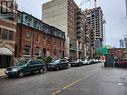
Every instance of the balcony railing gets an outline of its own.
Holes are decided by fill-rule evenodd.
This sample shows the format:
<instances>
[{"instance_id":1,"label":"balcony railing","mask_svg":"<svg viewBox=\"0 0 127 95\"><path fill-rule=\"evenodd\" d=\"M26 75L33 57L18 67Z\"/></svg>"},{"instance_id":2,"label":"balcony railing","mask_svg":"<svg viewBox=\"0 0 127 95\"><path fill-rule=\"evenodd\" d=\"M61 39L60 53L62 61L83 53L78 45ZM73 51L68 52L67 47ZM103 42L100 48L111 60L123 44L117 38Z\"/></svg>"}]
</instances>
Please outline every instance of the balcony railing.
<instances>
[{"instance_id":1,"label":"balcony railing","mask_svg":"<svg viewBox=\"0 0 127 95\"><path fill-rule=\"evenodd\" d=\"M71 51L77 51L77 47L71 46L69 47Z\"/></svg>"}]
</instances>

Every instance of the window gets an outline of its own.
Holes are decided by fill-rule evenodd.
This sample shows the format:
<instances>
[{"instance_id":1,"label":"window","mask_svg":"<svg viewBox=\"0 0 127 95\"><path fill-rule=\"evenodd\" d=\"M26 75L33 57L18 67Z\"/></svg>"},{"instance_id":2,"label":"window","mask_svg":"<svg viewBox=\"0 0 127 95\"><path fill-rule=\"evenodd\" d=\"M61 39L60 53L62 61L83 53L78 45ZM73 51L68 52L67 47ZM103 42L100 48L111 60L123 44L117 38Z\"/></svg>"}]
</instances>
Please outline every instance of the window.
<instances>
[{"instance_id":1,"label":"window","mask_svg":"<svg viewBox=\"0 0 127 95\"><path fill-rule=\"evenodd\" d=\"M7 11L7 2L3 2L5 1L1 2L2 6L2 13L6 13Z\"/></svg>"},{"instance_id":2,"label":"window","mask_svg":"<svg viewBox=\"0 0 127 95\"><path fill-rule=\"evenodd\" d=\"M34 61L30 61L29 65L35 65L37 63Z\"/></svg>"},{"instance_id":3,"label":"window","mask_svg":"<svg viewBox=\"0 0 127 95\"><path fill-rule=\"evenodd\" d=\"M2 39L7 40L8 38L8 30L2 29Z\"/></svg>"},{"instance_id":4,"label":"window","mask_svg":"<svg viewBox=\"0 0 127 95\"><path fill-rule=\"evenodd\" d=\"M43 39L43 41L46 41L46 36L44 34Z\"/></svg>"},{"instance_id":5,"label":"window","mask_svg":"<svg viewBox=\"0 0 127 95\"><path fill-rule=\"evenodd\" d=\"M39 43L40 43L40 36L41 35L37 34L36 42Z\"/></svg>"},{"instance_id":6,"label":"window","mask_svg":"<svg viewBox=\"0 0 127 95\"><path fill-rule=\"evenodd\" d=\"M51 34L51 30L50 26L49 26L45 24L44 23L43 28L44 32L48 34Z\"/></svg>"},{"instance_id":7,"label":"window","mask_svg":"<svg viewBox=\"0 0 127 95\"><path fill-rule=\"evenodd\" d=\"M7 11L8 13L12 13L13 11L13 6L12 2L7 2L7 7L8 7Z\"/></svg>"},{"instance_id":8,"label":"window","mask_svg":"<svg viewBox=\"0 0 127 95\"><path fill-rule=\"evenodd\" d=\"M14 35L13 31L8 30L4 29L1 29L0 34L1 39L6 40L13 40L13 35Z\"/></svg>"},{"instance_id":9,"label":"window","mask_svg":"<svg viewBox=\"0 0 127 95\"><path fill-rule=\"evenodd\" d=\"M25 24L29 26L31 26L32 22L32 18L28 16L25 16Z\"/></svg>"},{"instance_id":10,"label":"window","mask_svg":"<svg viewBox=\"0 0 127 95\"><path fill-rule=\"evenodd\" d=\"M36 64L41 64L41 61L36 61Z\"/></svg>"},{"instance_id":11,"label":"window","mask_svg":"<svg viewBox=\"0 0 127 95\"><path fill-rule=\"evenodd\" d=\"M0 11L2 12L0 13L12 13L13 11L13 2L11 1L1 1L1 6L2 6Z\"/></svg>"},{"instance_id":12,"label":"window","mask_svg":"<svg viewBox=\"0 0 127 95\"><path fill-rule=\"evenodd\" d=\"M29 55L30 51L30 46L25 46L24 49L23 54L25 55Z\"/></svg>"},{"instance_id":13,"label":"window","mask_svg":"<svg viewBox=\"0 0 127 95\"><path fill-rule=\"evenodd\" d=\"M54 45L56 45L56 40L54 38Z\"/></svg>"},{"instance_id":14,"label":"window","mask_svg":"<svg viewBox=\"0 0 127 95\"><path fill-rule=\"evenodd\" d=\"M49 31L47 25L44 25L43 29L45 30L43 31L47 33Z\"/></svg>"},{"instance_id":15,"label":"window","mask_svg":"<svg viewBox=\"0 0 127 95\"><path fill-rule=\"evenodd\" d=\"M13 40L13 33L14 32L10 31L8 33L8 40Z\"/></svg>"},{"instance_id":16,"label":"window","mask_svg":"<svg viewBox=\"0 0 127 95\"><path fill-rule=\"evenodd\" d=\"M38 47L37 46L34 50L34 55L40 56L38 55L40 55L40 48Z\"/></svg>"},{"instance_id":17,"label":"window","mask_svg":"<svg viewBox=\"0 0 127 95\"><path fill-rule=\"evenodd\" d=\"M37 28L37 21L35 19L33 24L34 28Z\"/></svg>"},{"instance_id":18,"label":"window","mask_svg":"<svg viewBox=\"0 0 127 95\"><path fill-rule=\"evenodd\" d=\"M26 42L30 42L30 38L31 34L30 32L26 32Z\"/></svg>"},{"instance_id":19,"label":"window","mask_svg":"<svg viewBox=\"0 0 127 95\"><path fill-rule=\"evenodd\" d=\"M30 32L26 32L26 45L30 45L31 33Z\"/></svg>"}]
</instances>

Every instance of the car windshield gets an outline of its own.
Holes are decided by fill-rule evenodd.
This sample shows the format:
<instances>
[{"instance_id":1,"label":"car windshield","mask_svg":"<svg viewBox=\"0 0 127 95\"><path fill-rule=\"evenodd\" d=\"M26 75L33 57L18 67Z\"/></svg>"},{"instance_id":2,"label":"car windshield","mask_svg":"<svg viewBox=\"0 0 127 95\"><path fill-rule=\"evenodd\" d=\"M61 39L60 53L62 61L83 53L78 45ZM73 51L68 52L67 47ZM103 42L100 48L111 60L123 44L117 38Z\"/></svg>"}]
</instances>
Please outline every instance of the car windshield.
<instances>
[{"instance_id":1,"label":"car windshield","mask_svg":"<svg viewBox=\"0 0 127 95\"><path fill-rule=\"evenodd\" d=\"M52 60L52 63L56 64L60 62L60 60Z\"/></svg>"},{"instance_id":2,"label":"car windshield","mask_svg":"<svg viewBox=\"0 0 127 95\"><path fill-rule=\"evenodd\" d=\"M76 59L76 62L80 62L79 58L77 61Z\"/></svg>"},{"instance_id":3,"label":"car windshield","mask_svg":"<svg viewBox=\"0 0 127 95\"><path fill-rule=\"evenodd\" d=\"M23 60L18 62L14 65L17 66L21 66L25 65L28 61L29 60Z\"/></svg>"}]
</instances>

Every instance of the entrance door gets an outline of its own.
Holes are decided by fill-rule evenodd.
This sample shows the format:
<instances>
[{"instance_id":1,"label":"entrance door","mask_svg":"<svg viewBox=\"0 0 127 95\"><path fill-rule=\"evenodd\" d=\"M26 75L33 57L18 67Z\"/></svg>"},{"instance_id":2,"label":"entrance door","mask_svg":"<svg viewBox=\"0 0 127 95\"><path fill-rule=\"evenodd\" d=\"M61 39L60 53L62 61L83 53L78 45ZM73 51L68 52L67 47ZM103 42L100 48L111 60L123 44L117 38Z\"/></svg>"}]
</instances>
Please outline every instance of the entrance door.
<instances>
[{"instance_id":1,"label":"entrance door","mask_svg":"<svg viewBox=\"0 0 127 95\"><path fill-rule=\"evenodd\" d=\"M11 56L5 55L0 55L0 68L6 68L10 66L11 60Z\"/></svg>"},{"instance_id":2,"label":"entrance door","mask_svg":"<svg viewBox=\"0 0 127 95\"><path fill-rule=\"evenodd\" d=\"M46 57L46 48L43 48L43 57Z\"/></svg>"}]
</instances>

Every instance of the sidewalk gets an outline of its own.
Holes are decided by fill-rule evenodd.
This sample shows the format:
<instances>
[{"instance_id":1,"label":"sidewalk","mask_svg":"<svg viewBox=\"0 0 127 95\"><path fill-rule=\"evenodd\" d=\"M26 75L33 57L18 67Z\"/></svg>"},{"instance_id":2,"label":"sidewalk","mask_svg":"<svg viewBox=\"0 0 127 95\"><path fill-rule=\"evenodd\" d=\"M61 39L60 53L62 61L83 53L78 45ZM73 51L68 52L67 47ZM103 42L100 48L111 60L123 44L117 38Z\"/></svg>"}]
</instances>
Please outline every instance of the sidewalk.
<instances>
[{"instance_id":1,"label":"sidewalk","mask_svg":"<svg viewBox=\"0 0 127 95\"><path fill-rule=\"evenodd\" d=\"M4 74L5 69L3 68L4 69L0 69L0 78L4 76L5 76L5 72Z\"/></svg>"}]
</instances>

